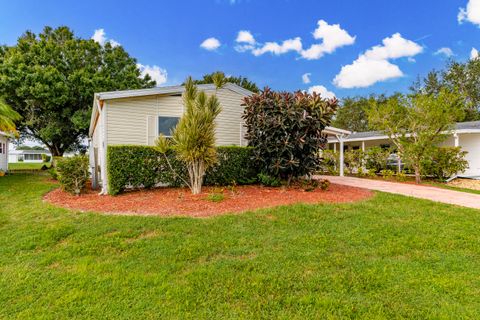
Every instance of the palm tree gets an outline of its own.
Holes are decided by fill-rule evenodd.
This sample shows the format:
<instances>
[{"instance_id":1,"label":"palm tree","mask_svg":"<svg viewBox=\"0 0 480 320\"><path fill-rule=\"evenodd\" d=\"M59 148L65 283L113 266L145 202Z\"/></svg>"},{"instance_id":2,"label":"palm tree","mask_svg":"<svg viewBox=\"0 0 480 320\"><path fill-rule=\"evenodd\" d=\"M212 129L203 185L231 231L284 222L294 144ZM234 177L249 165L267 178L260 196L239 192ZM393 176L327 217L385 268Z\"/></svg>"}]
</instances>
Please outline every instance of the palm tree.
<instances>
[{"instance_id":1,"label":"palm tree","mask_svg":"<svg viewBox=\"0 0 480 320\"><path fill-rule=\"evenodd\" d=\"M15 111L7 104L6 105L5 101L0 99L0 131L15 133L17 133L16 128L15 121L21 120L21 116Z\"/></svg>"},{"instance_id":2,"label":"palm tree","mask_svg":"<svg viewBox=\"0 0 480 320\"><path fill-rule=\"evenodd\" d=\"M185 108L185 112L173 132L171 142L161 135L157 140L157 148L165 155L171 143L173 149L177 158L185 163L188 170L189 178L189 182L184 181L190 188L193 194L197 194L201 193L202 184L207 169L216 163L217 159L216 143L215 138L215 120L221 110L220 104L215 94L209 96L204 92L199 92L190 76L185 83L185 90L183 97ZM215 85L217 89L224 85L225 81L221 74L215 77Z\"/></svg>"}]
</instances>

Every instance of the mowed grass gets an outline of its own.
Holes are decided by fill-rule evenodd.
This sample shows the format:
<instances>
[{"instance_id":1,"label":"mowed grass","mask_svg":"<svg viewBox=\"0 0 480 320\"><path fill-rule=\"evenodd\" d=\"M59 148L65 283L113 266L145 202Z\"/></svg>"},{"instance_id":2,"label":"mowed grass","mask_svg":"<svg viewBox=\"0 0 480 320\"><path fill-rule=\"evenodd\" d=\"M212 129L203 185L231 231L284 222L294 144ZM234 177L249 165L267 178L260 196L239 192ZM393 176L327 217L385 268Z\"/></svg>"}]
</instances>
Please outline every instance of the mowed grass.
<instances>
[{"instance_id":1,"label":"mowed grass","mask_svg":"<svg viewBox=\"0 0 480 320\"><path fill-rule=\"evenodd\" d=\"M37 175L14 175L0 178L0 318L11 319L173 319L340 319L344 318L383 319L407 318L416 319L474 319L480 317L480 211L380 193L373 199L353 204L331 205L298 205L206 219L117 216L75 212L57 208L42 202L41 196L55 186Z\"/></svg>"},{"instance_id":2,"label":"mowed grass","mask_svg":"<svg viewBox=\"0 0 480 320\"><path fill-rule=\"evenodd\" d=\"M8 166L9 170L40 170L45 164L48 168L50 165L50 163L33 163L23 162L19 162L17 163L9 163Z\"/></svg>"}]
</instances>

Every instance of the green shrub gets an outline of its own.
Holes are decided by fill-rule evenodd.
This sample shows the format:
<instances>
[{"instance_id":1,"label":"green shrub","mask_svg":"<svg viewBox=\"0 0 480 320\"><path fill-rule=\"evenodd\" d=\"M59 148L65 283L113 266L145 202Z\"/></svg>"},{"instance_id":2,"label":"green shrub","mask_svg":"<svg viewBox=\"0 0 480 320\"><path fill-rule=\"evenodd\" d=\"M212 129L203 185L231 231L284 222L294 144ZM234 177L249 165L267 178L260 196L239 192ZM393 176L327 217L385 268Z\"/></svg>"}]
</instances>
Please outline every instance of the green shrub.
<instances>
[{"instance_id":1,"label":"green shrub","mask_svg":"<svg viewBox=\"0 0 480 320\"><path fill-rule=\"evenodd\" d=\"M323 150L322 153L321 158L322 160L320 166L320 171L329 174L333 175L337 175L338 174L339 152L336 152L332 150Z\"/></svg>"},{"instance_id":2,"label":"green shrub","mask_svg":"<svg viewBox=\"0 0 480 320\"><path fill-rule=\"evenodd\" d=\"M73 194L78 195L86 188L86 183L88 179L89 175L89 162L88 157L84 156L76 156L69 158L65 158L57 163L58 179L61 185L64 190Z\"/></svg>"},{"instance_id":3,"label":"green shrub","mask_svg":"<svg viewBox=\"0 0 480 320\"><path fill-rule=\"evenodd\" d=\"M395 172L391 170L385 169L383 170L381 170L380 173L384 179L391 179L395 174Z\"/></svg>"},{"instance_id":4,"label":"green shrub","mask_svg":"<svg viewBox=\"0 0 480 320\"><path fill-rule=\"evenodd\" d=\"M396 173L396 180L402 182L406 181L407 179L407 177L404 171L403 171Z\"/></svg>"},{"instance_id":5,"label":"green shrub","mask_svg":"<svg viewBox=\"0 0 480 320\"><path fill-rule=\"evenodd\" d=\"M320 169L321 159L318 154L325 146L327 142L326 136L322 132L330 123L339 103L336 99L324 99L316 94L310 94L299 91L294 93L282 92L275 92L266 87L262 92L245 98L245 110L244 117L247 129L245 134L250 146L254 147L254 160L256 165L262 173L284 180L290 181L294 178L313 174Z\"/></svg>"},{"instance_id":6,"label":"green shrub","mask_svg":"<svg viewBox=\"0 0 480 320\"><path fill-rule=\"evenodd\" d=\"M387 169L387 165L388 159L391 153L392 152L388 149L382 149L381 147L375 146L368 149L367 150L365 156L366 167L369 169L374 169L376 173L380 172L383 170Z\"/></svg>"},{"instance_id":7,"label":"green shrub","mask_svg":"<svg viewBox=\"0 0 480 320\"><path fill-rule=\"evenodd\" d=\"M424 175L433 177L436 179L443 181L456 174L465 171L468 167L468 161L464 160L467 153L466 151L462 151L460 147L438 147L434 149L432 156L422 162L422 167Z\"/></svg>"},{"instance_id":8,"label":"green shrub","mask_svg":"<svg viewBox=\"0 0 480 320\"><path fill-rule=\"evenodd\" d=\"M159 184L163 184L171 186L184 186L182 178L188 180L188 174L184 163L177 159L171 150L166 154L174 170L170 170L167 162L163 154L158 151L153 147L148 146L127 145L123 146L109 146L107 149L107 164L108 186L109 193L114 195L119 193L128 188L150 188ZM230 146L226 147L217 147L218 162L206 172L205 185L215 185L248 184L256 181L257 172L251 160L253 153L251 148Z\"/></svg>"},{"instance_id":9,"label":"green shrub","mask_svg":"<svg viewBox=\"0 0 480 320\"><path fill-rule=\"evenodd\" d=\"M359 150L349 150L345 152L344 153L344 163L346 171L350 174L352 174L356 172L358 173L362 168L364 161L364 153L362 150L358 149Z\"/></svg>"},{"instance_id":10,"label":"green shrub","mask_svg":"<svg viewBox=\"0 0 480 320\"><path fill-rule=\"evenodd\" d=\"M321 179L319 182L319 183L321 190L326 191L329 189L330 185L331 184L329 180L325 179Z\"/></svg>"},{"instance_id":11,"label":"green shrub","mask_svg":"<svg viewBox=\"0 0 480 320\"><path fill-rule=\"evenodd\" d=\"M42 161L46 163L50 162L51 158L52 157L45 154L41 154L42 160Z\"/></svg>"},{"instance_id":12,"label":"green shrub","mask_svg":"<svg viewBox=\"0 0 480 320\"><path fill-rule=\"evenodd\" d=\"M262 185L272 187L277 187L281 186L281 181L279 178L268 175L268 174L261 173L259 174L258 175L258 180Z\"/></svg>"}]
</instances>

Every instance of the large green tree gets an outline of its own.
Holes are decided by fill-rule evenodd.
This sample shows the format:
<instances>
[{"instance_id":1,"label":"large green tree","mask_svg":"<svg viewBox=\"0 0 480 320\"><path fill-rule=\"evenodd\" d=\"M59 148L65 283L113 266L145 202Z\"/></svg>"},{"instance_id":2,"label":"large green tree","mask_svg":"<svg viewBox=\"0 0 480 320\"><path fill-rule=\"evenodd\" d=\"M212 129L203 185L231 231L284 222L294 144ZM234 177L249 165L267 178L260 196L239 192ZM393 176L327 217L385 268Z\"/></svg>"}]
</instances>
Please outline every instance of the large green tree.
<instances>
[{"instance_id":1,"label":"large green tree","mask_svg":"<svg viewBox=\"0 0 480 320\"><path fill-rule=\"evenodd\" d=\"M225 82L233 83L238 85L246 89L255 93L257 93L260 91L257 85L253 82L249 80L245 77L239 76L225 76L223 72L219 71L218 71L216 72L215 72L203 75L202 79L197 80L193 80L194 84L211 84L215 83L214 79L220 75L225 79Z\"/></svg>"},{"instance_id":2,"label":"large green tree","mask_svg":"<svg viewBox=\"0 0 480 320\"><path fill-rule=\"evenodd\" d=\"M457 91L462 98L465 112L455 121L469 121L480 120L480 59L476 58L464 62L450 61L445 69L440 71L434 70L428 73L425 78L417 80L412 87L414 92L419 93L436 94L443 88Z\"/></svg>"},{"instance_id":3,"label":"large green tree","mask_svg":"<svg viewBox=\"0 0 480 320\"><path fill-rule=\"evenodd\" d=\"M120 46L112 46L109 42L102 46L90 39L80 39L67 27L52 28L46 26L41 34L37 35L28 31L18 39L17 44L11 47L3 47L0 51L0 94L12 108L23 117L18 126L23 136L35 139L45 144L54 156L61 156L65 151L78 148L87 135L94 92L152 87L156 83L147 75L143 78L135 60Z\"/></svg>"},{"instance_id":4,"label":"large green tree","mask_svg":"<svg viewBox=\"0 0 480 320\"><path fill-rule=\"evenodd\" d=\"M401 159L407 162L414 170L417 184L421 182L422 168L422 163L426 162L433 154L437 145L445 139L454 127L455 120L462 117L464 110L461 97L454 91L443 88L436 93L419 93L408 95L397 94L382 102L373 104L368 113L370 124L378 130L384 131L395 146Z\"/></svg>"},{"instance_id":5,"label":"large green tree","mask_svg":"<svg viewBox=\"0 0 480 320\"><path fill-rule=\"evenodd\" d=\"M377 101L385 100L385 96L378 96L372 95L368 97L348 97L341 100L340 105L332 122L332 126L356 132L362 132L372 130L371 124L369 124L367 112L371 104Z\"/></svg>"}]
</instances>

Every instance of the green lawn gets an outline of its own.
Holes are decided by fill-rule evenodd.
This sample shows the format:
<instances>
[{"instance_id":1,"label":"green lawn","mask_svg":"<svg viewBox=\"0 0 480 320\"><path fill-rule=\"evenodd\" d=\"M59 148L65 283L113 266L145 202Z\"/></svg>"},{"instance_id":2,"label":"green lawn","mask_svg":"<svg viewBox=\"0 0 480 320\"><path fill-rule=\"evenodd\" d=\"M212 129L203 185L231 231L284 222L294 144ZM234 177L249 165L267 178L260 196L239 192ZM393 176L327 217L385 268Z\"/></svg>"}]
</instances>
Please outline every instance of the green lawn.
<instances>
[{"instance_id":1,"label":"green lawn","mask_svg":"<svg viewBox=\"0 0 480 320\"><path fill-rule=\"evenodd\" d=\"M41 196L55 186L44 181L45 177L28 175L12 175L0 179L0 318L83 319L216 319L233 318L256 319L321 319L354 318L377 319L412 318L420 319L479 318L480 311L480 211L455 207L399 196L379 193L374 199L354 204L332 205L299 205L206 219L115 216L74 212L53 207L42 202Z\"/></svg>"},{"instance_id":2,"label":"green lawn","mask_svg":"<svg viewBox=\"0 0 480 320\"><path fill-rule=\"evenodd\" d=\"M50 163L31 163L20 162L16 163L9 163L8 166L9 170L40 170L44 165L49 166L50 166Z\"/></svg>"}]
</instances>

